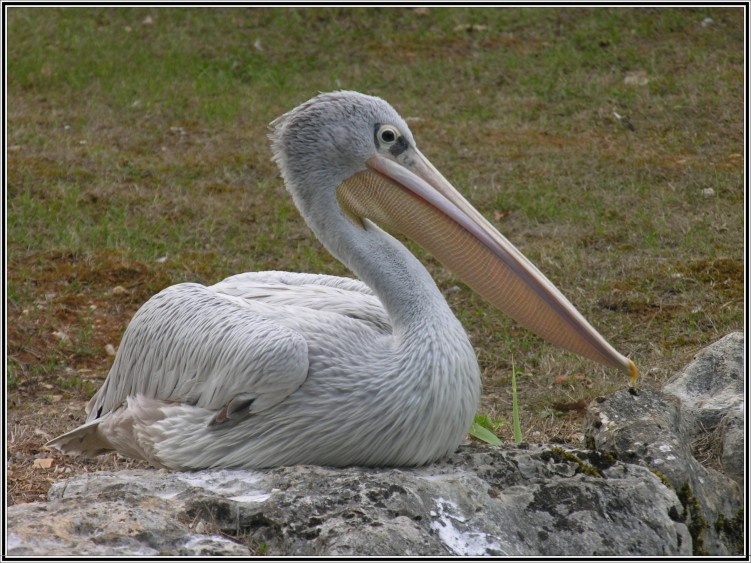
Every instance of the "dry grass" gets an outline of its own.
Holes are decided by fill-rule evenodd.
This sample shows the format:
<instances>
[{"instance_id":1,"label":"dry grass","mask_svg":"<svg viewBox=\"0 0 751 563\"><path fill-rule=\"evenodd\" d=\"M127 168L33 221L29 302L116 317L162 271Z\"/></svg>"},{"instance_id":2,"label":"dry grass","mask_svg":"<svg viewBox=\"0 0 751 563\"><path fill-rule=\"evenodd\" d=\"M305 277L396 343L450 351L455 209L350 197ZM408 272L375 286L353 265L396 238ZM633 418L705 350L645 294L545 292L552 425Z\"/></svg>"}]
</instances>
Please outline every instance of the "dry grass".
<instances>
[{"instance_id":1,"label":"dry grass","mask_svg":"<svg viewBox=\"0 0 751 563\"><path fill-rule=\"evenodd\" d=\"M594 326L641 367L644 385L659 385L703 346L744 325L743 14L741 9L657 10L304 10L12 9L8 18L8 260L7 283L8 348L6 385L9 502L42 500L51 480L78 472L125 466L113 455L94 461L63 457L42 448L47 439L83 421L83 405L103 380L112 360L105 347L116 347L129 318L146 299L167 285L188 280L209 283L241 271L275 268L347 275L304 227L269 159L265 124L320 90L349 88L384 96L407 118L423 152L571 299ZM431 258L415 248L448 292L447 298L473 338L484 374L483 413L510 423L511 358L518 369L522 427L527 441L581 443L582 404L625 384L622 376L550 347L486 305ZM508 423L498 430L504 441L512 438ZM46 470L34 459L53 459ZM613 114L627 116L633 131Z\"/></svg>"}]
</instances>

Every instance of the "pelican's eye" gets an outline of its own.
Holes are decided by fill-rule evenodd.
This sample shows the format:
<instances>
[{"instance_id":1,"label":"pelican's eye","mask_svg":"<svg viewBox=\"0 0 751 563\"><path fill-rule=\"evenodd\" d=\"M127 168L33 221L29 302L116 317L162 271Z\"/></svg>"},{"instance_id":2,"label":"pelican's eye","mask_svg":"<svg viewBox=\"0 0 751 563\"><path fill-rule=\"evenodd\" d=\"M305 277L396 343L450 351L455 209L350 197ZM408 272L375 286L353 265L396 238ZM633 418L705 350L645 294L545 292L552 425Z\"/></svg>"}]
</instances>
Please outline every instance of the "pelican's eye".
<instances>
[{"instance_id":1,"label":"pelican's eye","mask_svg":"<svg viewBox=\"0 0 751 563\"><path fill-rule=\"evenodd\" d=\"M387 151L395 157L405 151L409 145L405 137L401 134L397 128L391 125L383 124L376 124L375 135L375 139L376 145L379 149Z\"/></svg>"},{"instance_id":2,"label":"pelican's eye","mask_svg":"<svg viewBox=\"0 0 751 563\"><path fill-rule=\"evenodd\" d=\"M398 138L400 136L398 130L392 126L388 125L381 125L378 129L376 135L377 140L379 144L388 146L394 143Z\"/></svg>"}]
</instances>

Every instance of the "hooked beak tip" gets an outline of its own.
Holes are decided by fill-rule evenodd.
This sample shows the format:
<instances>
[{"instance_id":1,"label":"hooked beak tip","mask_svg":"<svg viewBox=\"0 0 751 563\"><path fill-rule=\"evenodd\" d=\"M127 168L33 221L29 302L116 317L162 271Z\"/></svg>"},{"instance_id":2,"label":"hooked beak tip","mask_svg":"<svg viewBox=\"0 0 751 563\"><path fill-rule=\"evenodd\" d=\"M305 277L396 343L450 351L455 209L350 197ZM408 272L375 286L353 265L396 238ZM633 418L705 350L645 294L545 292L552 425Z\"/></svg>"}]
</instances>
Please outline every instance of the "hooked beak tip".
<instances>
[{"instance_id":1,"label":"hooked beak tip","mask_svg":"<svg viewBox=\"0 0 751 563\"><path fill-rule=\"evenodd\" d=\"M630 386L634 386L639 377L639 372L637 367L632 360L628 359L628 361L630 372Z\"/></svg>"}]
</instances>

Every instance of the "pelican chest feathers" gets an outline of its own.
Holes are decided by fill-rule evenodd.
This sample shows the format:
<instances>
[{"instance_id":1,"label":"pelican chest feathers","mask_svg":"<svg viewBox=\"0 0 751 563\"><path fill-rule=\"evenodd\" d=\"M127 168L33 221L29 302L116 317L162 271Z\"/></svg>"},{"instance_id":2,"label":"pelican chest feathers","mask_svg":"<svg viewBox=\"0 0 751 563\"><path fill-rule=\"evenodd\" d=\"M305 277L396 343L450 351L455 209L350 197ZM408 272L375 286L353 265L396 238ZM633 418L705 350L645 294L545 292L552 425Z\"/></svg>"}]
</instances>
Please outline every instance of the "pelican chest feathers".
<instances>
[{"instance_id":1,"label":"pelican chest feathers","mask_svg":"<svg viewBox=\"0 0 751 563\"><path fill-rule=\"evenodd\" d=\"M310 274L266 272L238 274L210 287L185 282L165 289L142 306L129 324L106 382L89 403L87 423L49 443L66 452L94 455L110 450L176 470L224 467L259 468L302 463L326 465L405 466L427 464L451 453L467 433L479 401L481 382L476 357L465 332L450 310L426 269L389 231L409 237L428 250L483 297L538 335L575 353L636 376L635 364L614 350L540 272L460 195L420 152L406 123L387 102L375 97L344 91L319 95L272 122L272 155L303 218L327 249L361 280Z\"/></svg>"}]
</instances>

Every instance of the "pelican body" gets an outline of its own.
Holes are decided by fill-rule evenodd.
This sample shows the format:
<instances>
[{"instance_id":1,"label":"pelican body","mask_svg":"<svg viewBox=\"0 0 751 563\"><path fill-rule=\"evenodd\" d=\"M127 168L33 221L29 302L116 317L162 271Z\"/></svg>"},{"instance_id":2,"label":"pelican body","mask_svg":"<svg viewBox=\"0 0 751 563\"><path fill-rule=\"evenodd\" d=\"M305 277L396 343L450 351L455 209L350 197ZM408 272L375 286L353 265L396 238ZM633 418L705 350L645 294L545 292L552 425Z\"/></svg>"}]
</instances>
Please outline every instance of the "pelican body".
<instances>
[{"instance_id":1,"label":"pelican body","mask_svg":"<svg viewBox=\"0 0 751 563\"><path fill-rule=\"evenodd\" d=\"M460 195L420 152L406 123L384 99L342 90L319 95L271 123L272 155L301 215L324 246L360 279L284 272L244 273L208 287L193 283L177 284L158 293L140 308L128 326L105 383L89 403L87 423L49 443L66 452L93 456L110 450L163 467L182 470L209 468L258 468L298 464L338 466L413 466L431 463L453 452L467 433L477 408L481 389L480 369L467 335L424 266L386 229L407 236L426 248L481 295L535 333L568 350L636 376L635 365L612 348L541 273Z\"/></svg>"}]
</instances>

